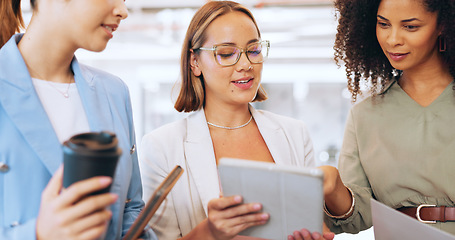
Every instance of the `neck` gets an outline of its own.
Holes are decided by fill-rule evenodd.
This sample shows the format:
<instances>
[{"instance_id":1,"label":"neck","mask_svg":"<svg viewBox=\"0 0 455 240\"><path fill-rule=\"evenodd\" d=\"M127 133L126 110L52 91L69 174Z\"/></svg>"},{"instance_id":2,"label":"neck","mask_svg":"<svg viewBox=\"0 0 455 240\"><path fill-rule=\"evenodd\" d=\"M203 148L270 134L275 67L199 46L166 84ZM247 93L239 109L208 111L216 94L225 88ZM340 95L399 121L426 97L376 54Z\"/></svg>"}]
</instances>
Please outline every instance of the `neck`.
<instances>
[{"instance_id":1,"label":"neck","mask_svg":"<svg viewBox=\"0 0 455 240\"><path fill-rule=\"evenodd\" d=\"M438 53L429 61L423 65L416 67L412 69L404 70L399 82L402 88L408 88L421 89L444 88L454 80L452 75L450 74L449 67L445 63L442 58L442 56Z\"/></svg>"},{"instance_id":2,"label":"neck","mask_svg":"<svg viewBox=\"0 0 455 240\"><path fill-rule=\"evenodd\" d=\"M213 104L205 104L204 111L207 121L217 125L228 127L234 127L239 126L246 123L251 118L251 114L249 110L249 105L247 104L241 106L233 107L234 106L229 107L221 106Z\"/></svg>"},{"instance_id":3,"label":"neck","mask_svg":"<svg viewBox=\"0 0 455 240\"><path fill-rule=\"evenodd\" d=\"M74 81L70 65L76 49L65 47L64 40L55 37L56 35L49 32L49 27L43 28L44 23L37 24L32 20L28 28L18 45L19 50L29 70L31 77L54 82L61 82L66 83Z\"/></svg>"},{"instance_id":4,"label":"neck","mask_svg":"<svg viewBox=\"0 0 455 240\"><path fill-rule=\"evenodd\" d=\"M419 89L423 91L426 90L431 90L437 88L444 88L448 86L454 80L449 71L439 71L436 69L427 71L409 72L403 72L403 74L399 81L400 85L403 89L410 89L410 88L418 90Z\"/></svg>"}]
</instances>

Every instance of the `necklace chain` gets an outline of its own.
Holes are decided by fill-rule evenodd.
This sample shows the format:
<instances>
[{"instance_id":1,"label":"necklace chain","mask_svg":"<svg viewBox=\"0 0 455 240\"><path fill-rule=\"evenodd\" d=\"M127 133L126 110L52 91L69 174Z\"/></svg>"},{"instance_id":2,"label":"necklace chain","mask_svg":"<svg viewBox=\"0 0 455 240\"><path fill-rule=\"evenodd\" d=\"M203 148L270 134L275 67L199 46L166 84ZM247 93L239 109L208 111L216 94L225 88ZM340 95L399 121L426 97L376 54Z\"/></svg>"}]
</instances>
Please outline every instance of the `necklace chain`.
<instances>
[{"instance_id":1,"label":"necklace chain","mask_svg":"<svg viewBox=\"0 0 455 240\"><path fill-rule=\"evenodd\" d=\"M37 72L30 68L30 67L27 63L27 67L29 70L31 76L32 74L32 73L38 77L38 79L40 79L46 81L50 86L56 90L66 98L69 98L69 88L72 82L72 79L69 80L68 84L67 85L66 91L62 91L55 86L51 81L47 80L44 79L46 78L42 78ZM71 78L73 77L74 75L75 74L71 72Z\"/></svg>"},{"instance_id":2,"label":"necklace chain","mask_svg":"<svg viewBox=\"0 0 455 240\"><path fill-rule=\"evenodd\" d=\"M220 128L229 130L233 130L241 128L247 126L251 121L253 117L252 114L250 118L246 123L245 123L241 125L234 127L229 127L217 125L207 121L207 125L208 124L212 126Z\"/></svg>"},{"instance_id":3,"label":"necklace chain","mask_svg":"<svg viewBox=\"0 0 455 240\"><path fill-rule=\"evenodd\" d=\"M69 98L69 89L71 82L67 83L67 86L66 91L62 91L55 86L52 82L45 80L48 84L56 90L66 98Z\"/></svg>"}]
</instances>

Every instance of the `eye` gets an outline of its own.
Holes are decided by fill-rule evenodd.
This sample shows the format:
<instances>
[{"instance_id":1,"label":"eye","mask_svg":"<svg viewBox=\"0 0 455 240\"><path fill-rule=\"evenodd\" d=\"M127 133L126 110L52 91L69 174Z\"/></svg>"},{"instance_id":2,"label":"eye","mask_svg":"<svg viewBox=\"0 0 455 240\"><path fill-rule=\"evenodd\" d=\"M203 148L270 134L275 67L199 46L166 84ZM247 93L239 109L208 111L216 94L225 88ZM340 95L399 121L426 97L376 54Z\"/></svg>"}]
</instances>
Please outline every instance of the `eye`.
<instances>
[{"instance_id":1,"label":"eye","mask_svg":"<svg viewBox=\"0 0 455 240\"><path fill-rule=\"evenodd\" d=\"M419 29L420 27L421 26L413 25L405 25L404 28L409 31L415 31Z\"/></svg>"},{"instance_id":2,"label":"eye","mask_svg":"<svg viewBox=\"0 0 455 240\"><path fill-rule=\"evenodd\" d=\"M386 28L389 27L389 24L384 22L379 21L378 20L377 25L382 28Z\"/></svg>"},{"instance_id":3,"label":"eye","mask_svg":"<svg viewBox=\"0 0 455 240\"><path fill-rule=\"evenodd\" d=\"M218 57L226 59L226 58L230 58L234 56L235 56L238 51L235 47L230 47L225 46L221 47L218 47L216 54Z\"/></svg>"},{"instance_id":4,"label":"eye","mask_svg":"<svg viewBox=\"0 0 455 240\"><path fill-rule=\"evenodd\" d=\"M222 53L218 52L217 55L218 56L222 58L229 58L233 56L234 54L234 52L228 53Z\"/></svg>"},{"instance_id":5,"label":"eye","mask_svg":"<svg viewBox=\"0 0 455 240\"><path fill-rule=\"evenodd\" d=\"M262 50L261 48L252 48L254 49L249 49L247 53L249 54L247 55L256 56L258 55L261 54Z\"/></svg>"}]
</instances>

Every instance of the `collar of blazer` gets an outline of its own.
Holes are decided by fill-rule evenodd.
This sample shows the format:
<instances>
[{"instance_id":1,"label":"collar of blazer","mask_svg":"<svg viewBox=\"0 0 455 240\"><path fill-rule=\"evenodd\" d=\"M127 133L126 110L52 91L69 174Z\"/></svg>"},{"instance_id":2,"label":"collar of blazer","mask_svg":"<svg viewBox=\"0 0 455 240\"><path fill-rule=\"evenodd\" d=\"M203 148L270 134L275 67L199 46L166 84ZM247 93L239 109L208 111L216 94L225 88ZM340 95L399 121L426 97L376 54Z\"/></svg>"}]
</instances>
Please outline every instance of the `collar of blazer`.
<instances>
[{"instance_id":1,"label":"collar of blazer","mask_svg":"<svg viewBox=\"0 0 455 240\"><path fill-rule=\"evenodd\" d=\"M188 117L187 138L184 144L186 162L189 169L187 169L192 177L198 190L206 216L208 215L207 208L208 203L211 199L219 197L221 192L213 145L203 109L192 114ZM262 136L268 147L277 165L278 164L289 164L293 161L289 142L282 127L263 112L255 110L250 104L250 110Z\"/></svg>"},{"instance_id":2,"label":"collar of blazer","mask_svg":"<svg viewBox=\"0 0 455 240\"><path fill-rule=\"evenodd\" d=\"M11 119L16 125L18 129L37 154L52 175L57 170L63 159L63 154L62 149L51 123L34 88L32 81L25 63L17 47L17 43L21 40L22 34L15 34L0 50L0 105ZM76 84L92 131L111 130L113 125L110 112L110 107L105 94L105 89L100 87L97 88L94 82L94 76L89 72L83 70L74 56L71 67L75 75Z\"/></svg>"}]
</instances>

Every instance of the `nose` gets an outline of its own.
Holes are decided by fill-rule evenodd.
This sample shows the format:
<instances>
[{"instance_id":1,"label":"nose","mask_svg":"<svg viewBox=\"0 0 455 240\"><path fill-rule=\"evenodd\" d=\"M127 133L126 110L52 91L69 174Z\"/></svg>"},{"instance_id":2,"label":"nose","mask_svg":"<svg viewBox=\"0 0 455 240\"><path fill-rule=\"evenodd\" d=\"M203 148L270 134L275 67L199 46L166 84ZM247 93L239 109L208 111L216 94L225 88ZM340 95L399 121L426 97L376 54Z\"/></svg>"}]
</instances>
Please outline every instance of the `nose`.
<instances>
[{"instance_id":1,"label":"nose","mask_svg":"<svg viewBox=\"0 0 455 240\"><path fill-rule=\"evenodd\" d=\"M392 28L389 33L387 37L387 43L391 46L398 46L403 44L399 28Z\"/></svg>"},{"instance_id":2,"label":"nose","mask_svg":"<svg viewBox=\"0 0 455 240\"><path fill-rule=\"evenodd\" d=\"M252 65L252 64L248 58L247 55L246 51L245 51L241 53L240 58L237 64L238 67L238 71L243 70L250 70Z\"/></svg>"},{"instance_id":3,"label":"nose","mask_svg":"<svg viewBox=\"0 0 455 240\"><path fill-rule=\"evenodd\" d=\"M127 8L124 0L117 0L117 4L114 9L114 15L120 17L122 20L127 18L128 16L128 10Z\"/></svg>"}]
</instances>

